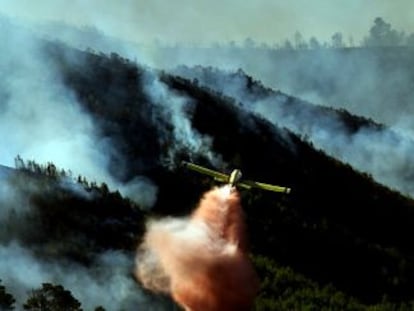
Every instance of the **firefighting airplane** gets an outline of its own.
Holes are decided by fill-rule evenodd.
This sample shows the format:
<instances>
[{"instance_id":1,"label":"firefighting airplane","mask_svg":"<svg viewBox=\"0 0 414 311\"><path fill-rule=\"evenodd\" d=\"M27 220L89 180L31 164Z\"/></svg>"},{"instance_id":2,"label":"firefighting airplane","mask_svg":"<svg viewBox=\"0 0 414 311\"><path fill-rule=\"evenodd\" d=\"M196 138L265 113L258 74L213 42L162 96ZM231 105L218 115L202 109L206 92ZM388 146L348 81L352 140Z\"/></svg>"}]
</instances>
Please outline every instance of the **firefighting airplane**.
<instances>
[{"instance_id":1,"label":"firefighting airplane","mask_svg":"<svg viewBox=\"0 0 414 311\"><path fill-rule=\"evenodd\" d=\"M238 186L246 189L257 188L270 191L286 193L291 193L291 188L252 181L248 180L241 180L242 174L239 169L234 169L230 175L215 171L193 163L183 161L182 163L184 167L195 171L213 177L217 181L227 183L233 187Z\"/></svg>"}]
</instances>

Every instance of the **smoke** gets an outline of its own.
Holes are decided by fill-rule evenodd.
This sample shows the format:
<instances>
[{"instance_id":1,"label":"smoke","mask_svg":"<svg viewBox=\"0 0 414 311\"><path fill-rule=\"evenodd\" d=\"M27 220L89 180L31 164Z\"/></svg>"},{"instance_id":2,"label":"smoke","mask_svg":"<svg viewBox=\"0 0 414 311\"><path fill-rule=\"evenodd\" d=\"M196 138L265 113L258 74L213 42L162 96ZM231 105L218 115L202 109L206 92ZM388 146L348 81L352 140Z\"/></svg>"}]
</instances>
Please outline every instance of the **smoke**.
<instances>
[{"instance_id":1,"label":"smoke","mask_svg":"<svg viewBox=\"0 0 414 311\"><path fill-rule=\"evenodd\" d=\"M16 242L0 245L0 275L5 285L17 300L16 306L21 306L26 300L31 289L40 288L42 283L48 282L54 284L59 284L70 290L74 297L80 301L84 310L92 310L99 305L104 306L106 310L128 310L145 309L149 302L149 298L145 296L129 273L132 254L120 252L106 252L99 255L93 264L89 268L72 262L52 261L40 260L27 248ZM152 302L151 305L157 308L157 304ZM159 310L163 310L159 304Z\"/></svg>"},{"instance_id":2,"label":"smoke","mask_svg":"<svg viewBox=\"0 0 414 311\"><path fill-rule=\"evenodd\" d=\"M0 101L3 94L5 110L3 126L0 130L19 128L13 134L3 138L17 147L8 149L8 154L3 154L0 160L6 165L18 154L25 159L34 159L39 162L51 161L59 167L71 169L74 173L83 175L99 182L104 181L112 188L118 188L123 195L130 195L133 189L145 189L143 197L138 199L138 203L150 207L156 200L156 186L145 177L137 176L135 183L129 182L126 186L118 182L108 173L109 157L121 158L111 146L112 142L108 138L100 136L93 119L81 109L72 91L67 89L62 82L58 71L42 52L41 43L28 35L27 29L37 32L49 34L53 28L58 34L63 27L61 39L76 46L82 46L84 41L93 47L106 49L98 43L107 40L110 47L132 57L128 51L136 49L130 43L107 37L97 30L91 35L99 42L95 44L95 40L89 38L88 31L54 23L47 27L19 27L19 33L25 36L24 38L11 40L6 48L5 71L9 78L6 86L0 85ZM203 154L213 163L218 163L222 160L211 152L212 139L197 132L191 127L191 117L195 104L188 98L173 91L161 81L156 72L148 70L143 78L144 90L154 106L154 122L160 130L160 138L164 144L168 144L168 154L164 160L169 167L174 166L176 155L182 150L192 155ZM16 23L4 24L4 32L15 32ZM146 62L145 56L139 56L139 62ZM38 147L37 136L42 143L42 148ZM28 42L23 48L20 42ZM18 77L16 68L22 73ZM35 98L37 105L32 105ZM26 122L30 115L31 122ZM72 56L66 55L70 61ZM168 135L172 130L172 138ZM15 68L10 63L16 63ZM71 33L67 39L67 32Z\"/></svg>"},{"instance_id":3,"label":"smoke","mask_svg":"<svg viewBox=\"0 0 414 311\"><path fill-rule=\"evenodd\" d=\"M130 194L129 188L140 189L145 195L141 198L137 192L133 198L139 204L150 206L156 201L156 187L150 180L137 176L134 181L125 185L115 179L109 172L109 165L110 157L116 153L109 139L100 135L93 119L81 108L73 92L65 87L57 70L44 52L43 46L45 42L39 40L19 26L11 23L4 22L0 27L3 43L0 49L0 71L3 77L0 83L0 144L8 147L3 149L0 158L0 164L12 166L17 155L27 160L34 160L39 163L53 162L59 168L69 169L76 175L80 174L91 181L104 182L112 189L119 189L122 194Z\"/></svg>"},{"instance_id":4,"label":"smoke","mask_svg":"<svg viewBox=\"0 0 414 311\"><path fill-rule=\"evenodd\" d=\"M117 155L109 139L101 136L94 119L81 108L74 93L66 88L57 69L44 52L44 42L38 40L20 26L9 22L0 22L3 43L0 49L0 70L2 77L0 84L0 145L5 146L0 155L1 165L13 166L16 154L27 160L34 160L39 163L53 162L57 167L69 170L75 175L81 174L90 181L105 182L112 189L118 189L143 206L152 206L156 201L157 188L147 177L137 176L125 184L118 181L110 174L109 167L110 158ZM75 297L80 300L85 309L91 309L100 303L108 310L133 310L148 305L148 296L142 293L130 275L133 255L123 252L105 252L91 255L95 256L92 263L86 267L71 261L53 261L42 257L42 245L31 245L25 241L42 232L39 221L32 213L34 209L29 199L32 185L28 183L21 187L12 183L7 169L1 168L0 213L0 277L21 304L29 291L40 286L44 282L59 283L72 292ZM205 152L212 160L216 157L208 150L212 141L191 129L191 101L171 91L154 76L154 80L148 82L146 90L157 109L159 125L166 124L173 129L174 147L170 150L171 162L177 151L184 150L194 153ZM62 180L60 184L82 195L82 191L68 180ZM48 254L60 251L52 248L61 246L50 242L44 251ZM155 311L157 304L152 301L151 306Z\"/></svg>"},{"instance_id":5,"label":"smoke","mask_svg":"<svg viewBox=\"0 0 414 311\"><path fill-rule=\"evenodd\" d=\"M34 160L38 163L52 162L58 167L86 177L89 181L104 182L112 189L119 189L121 193L134 194L131 199L144 206L152 206L156 200L157 187L145 177L138 176L126 185L112 177L108 169L110 157L116 152L107 138L101 136L92 118L82 109L73 93L65 87L57 70L44 52L44 42L38 40L18 25L1 21L0 26L2 41L0 48L0 71L2 78L0 82L0 143L3 147L0 154L0 164L10 166L14 166L14 158L18 155L27 160ZM133 264L133 255L125 252L103 252L96 255L91 265L86 267L71 261L45 259L40 254L60 251L48 249L42 250L42 246L30 245L24 241L42 233L41 225L33 214L34 208L31 204L29 195L35 185L28 183L22 187L13 183L12 173L8 169L0 167L0 277L16 298L18 306L25 301L31 289L40 287L43 282L59 283L74 294L85 309L91 310L98 305L102 305L108 310L135 310L139 308L145 309L149 298L143 294L130 274ZM62 180L60 184L79 191L69 180ZM150 302L156 308L156 302Z\"/></svg>"},{"instance_id":6,"label":"smoke","mask_svg":"<svg viewBox=\"0 0 414 311\"><path fill-rule=\"evenodd\" d=\"M131 275L134 263L134 254L130 252L111 250L87 254L91 259L90 264L85 265L53 255L61 249L70 248L71 238L54 241L54 237L47 237L45 242L36 241L37 237L44 239L42 231L42 221L36 214L36 207L31 204L31 194L41 191L39 183L24 179L24 186L11 170L1 167L0 172L0 233L0 277L10 293L16 298L16 308L20 308L30 295L31 290L40 288L42 283L58 284L71 291L74 297L79 300L85 310L92 310L100 304L107 310L128 310L145 309L149 304L156 310L165 310L165 305L160 301L156 301L144 293Z\"/></svg>"},{"instance_id":7,"label":"smoke","mask_svg":"<svg viewBox=\"0 0 414 311\"><path fill-rule=\"evenodd\" d=\"M151 207L155 204L157 196L158 190L157 186L149 179L143 176L137 176L133 178L133 179L126 183L121 185L119 189L121 194L131 199L132 201L137 202L143 207Z\"/></svg>"},{"instance_id":8,"label":"smoke","mask_svg":"<svg viewBox=\"0 0 414 311\"><path fill-rule=\"evenodd\" d=\"M176 65L215 67L223 70L236 71L240 69L267 86L310 102L316 104L347 110L354 114L366 117L393 127L414 131L412 116L414 112L412 101L414 95L412 86L414 79L412 72L413 62L411 58L411 48L355 49L343 49L323 48L311 50L285 51L266 48L233 48L228 47L194 48L179 48L167 50L159 55L160 65L173 70ZM221 85L217 82L208 81L217 84L219 90L224 89L227 95L235 85L234 80L228 91L226 85ZM367 26L366 33L370 32Z\"/></svg>"},{"instance_id":9,"label":"smoke","mask_svg":"<svg viewBox=\"0 0 414 311\"><path fill-rule=\"evenodd\" d=\"M333 113L318 113L319 108L279 92L263 92L263 86L257 82L253 83L242 71L235 72L210 69L180 67L174 72L189 79L197 80L200 85L205 86L234 98L240 105L241 109L257 114L279 127L285 127L309 141L317 148L323 150L328 154L344 162L348 163L360 171L368 173L377 181L393 189L414 197L413 179L414 175L414 142L412 133L406 129L398 128L362 128L356 132L350 132L342 120ZM405 118L410 118L408 114ZM302 103L298 105L294 103Z\"/></svg>"},{"instance_id":10,"label":"smoke","mask_svg":"<svg viewBox=\"0 0 414 311\"><path fill-rule=\"evenodd\" d=\"M392 66L400 58L399 54L389 58L379 58L375 55L349 52L343 53L322 48L316 51L297 53L276 53L272 50L261 48L249 49L214 46L214 42L236 42L239 47L248 36L258 43L265 41L271 47L277 39L279 43L299 30L306 41L313 36L319 40L330 41L332 34L339 31L344 35L344 44L352 34L357 45L360 41L356 37L366 36L376 17L381 16L399 31L410 33L413 26L412 19L405 15L412 4L406 0L391 2L381 0L375 3L354 1L345 9L325 0L312 6L313 13L303 10L305 4L302 0L293 3L277 2L266 0L257 1L253 4L237 4L232 0L225 3L214 1L193 3L185 0L173 4L161 0L145 3L127 0L121 5L110 0L103 6L94 1L78 1L62 13L60 1L43 1L35 6L27 2L13 1L0 9L5 14L21 16L32 30L83 48L89 47L102 52L115 52L158 68L172 68L178 64L212 66L236 70L240 68L261 80L264 84L312 102L347 109L351 112L373 118L377 121L413 130L412 119L406 117L414 112L411 107L412 89L412 76L407 66ZM184 47L164 48L151 44L155 40L163 46L167 42L196 42L202 37L210 48L191 48L191 44ZM295 15L296 24L292 29L291 18L285 17ZM171 12L175 12L176 16L172 19ZM194 18L198 20L197 26L193 22ZM238 19L233 18L237 11ZM146 42L137 45L133 42ZM235 22L242 22L237 27ZM312 21L307 17L313 15ZM279 34L276 40L275 31ZM27 20L36 21L31 24ZM314 23L314 18L320 23ZM198 25L204 25L199 30Z\"/></svg>"},{"instance_id":11,"label":"smoke","mask_svg":"<svg viewBox=\"0 0 414 311\"><path fill-rule=\"evenodd\" d=\"M34 232L35 221L30 218L31 211L30 204L30 200L29 196L25 195L13 177L12 170L0 167L0 182L1 186L0 195L0 243L6 243L19 237L32 236ZM36 186L31 181L27 181L24 186L26 194L35 190ZM0 260L0 267L2 263Z\"/></svg>"},{"instance_id":12,"label":"smoke","mask_svg":"<svg viewBox=\"0 0 414 311\"><path fill-rule=\"evenodd\" d=\"M158 125L161 143L168 146L168 153L164 160L165 164L170 167L174 167L178 153L185 151L190 158L196 155L202 155L207 158L210 162L216 165L222 162L220 155L214 153L212 146L212 138L208 136L202 135L193 128L191 120L193 110L195 109L195 104L188 98L172 90L164 83L160 80L158 76L149 71L144 79L144 91L149 97L152 103L156 109L153 118L153 122Z\"/></svg>"},{"instance_id":13,"label":"smoke","mask_svg":"<svg viewBox=\"0 0 414 311\"><path fill-rule=\"evenodd\" d=\"M349 133L342 121L332 117L326 118L310 119L307 113L297 112L293 109L287 113L275 108L278 102L261 102L253 109L264 118L276 124L285 126L312 142L316 148L324 150L328 154L342 161L351 165L358 170L369 174L379 182L406 195L414 197L413 177L414 169L414 138L403 131L398 131L388 128L379 129L363 128L354 133Z\"/></svg>"},{"instance_id":14,"label":"smoke","mask_svg":"<svg viewBox=\"0 0 414 311\"><path fill-rule=\"evenodd\" d=\"M198 207L189 218L168 218L150 222L143 242L139 248L136 263L136 275L145 287L155 291L170 294L175 301L187 310L203 310L207 311L228 310L250 310L258 287L258 280L247 255L245 229L239 195L235 189L227 185L207 192L201 200Z\"/></svg>"},{"instance_id":15,"label":"smoke","mask_svg":"<svg viewBox=\"0 0 414 311\"><path fill-rule=\"evenodd\" d=\"M34 5L26 1L15 1L5 4L0 9L5 15L22 17L31 30L42 33L82 48L88 47L105 52L114 52L159 67L170 68L179 64L213 66L229 69L242 68L268 85L316 103L345 108L355 113L373 118L391 125L399 122L412 128L412 122L400 119L413 112L410 103L412 83L407 84L406 72L390 68L388 60L375 59L372 55L353 57L344 62L344 58L322 48L316 53L294 53L289 57L281 56L268 49L263 50L259 43L264 42L269 46L293 36L296 31L300 31L305 41L312 37L329 42L333 33L342 32L345 44L351 35L356 45L366 36L375 18L381 16L397 30L410 33L414 27L413 20L409 14L412 3L408 0L393 1L379 0L374 4L370 1L351 0L345 9L330 1L322 0L308 8L304 0L291 2L263 0L240 4L233 1L201 1L196 3L186 0L172 3L160 0L149 3L127 0L121 5L114 1L107 1L103 7L98 1L77 1L65 10L61 10L62 2L42 0ZM256 49L217 48L213 43L234 42L240 47L249 36L258 44ZM162 45L187 41L187 48L160 48L153 44L154 40ZM196 43L213 47L204 49L188 47ZM333 82L337 85L334 91L326 87ZM401 112L396 114L394 109L397 104ZM295 16L295 26L291 22L291 16ZM393 101L398 94L404 94ZM381 91L386 84L386 91Z\"/></svg>"},{"instance_id":16,"label":"smoke","mask_svg":"<svg viewBox=\"0 0 414 311\"><path fill-rule=\"evenodd\" d=\"M363 116L385 124L389 126L413 130L412 118L406 118L414 113L411 103L413 94L412 87L414 79L412 72L411 50L398 48L352 49L348 50L334 49L323 49L312 51L301 51L296 54L276 53L269 57L260 59L260 55L251 55L250 66L246 69L265 84L313 103L347 110L354 114Z\"/></svg>"},{"instance_id":17,"label":"smoke","mask_svg":"<svg viewBox=\"0 0 414 311\"><path fill-rule=\"evenodd\" d=\"M132 41L152 42L156 39L169 44L179 42L204 43L221 42L232 40L241 41L248 37L271 43L284 40L288 36L299 30L307 37L315 36L327 40L336 31L342 31L347 37L353 35L357 41L362 32L367 29L368 23L378 16L382 16L401 29L408 30L414 26L410 13L412 9L412 2L408 0L389 1L385 0L365 1L349 0L346 7L340 6L335 2L327 0L319 0L309 6L307 0L297 0L292 2L268 0L257 0L253 2L206 0L197 1L181 0L173 2L164 0L143 1L129 0L118 1L107 0L103 6L101 1L93 0L78 0L65 7L65 2L61 0L42 0L35 3L25 0L14 0L16 1L2 3L0 12L38 21L58 20L73 25L87 25L94 26L113 36Z\"/></svg>"}]
</instances>

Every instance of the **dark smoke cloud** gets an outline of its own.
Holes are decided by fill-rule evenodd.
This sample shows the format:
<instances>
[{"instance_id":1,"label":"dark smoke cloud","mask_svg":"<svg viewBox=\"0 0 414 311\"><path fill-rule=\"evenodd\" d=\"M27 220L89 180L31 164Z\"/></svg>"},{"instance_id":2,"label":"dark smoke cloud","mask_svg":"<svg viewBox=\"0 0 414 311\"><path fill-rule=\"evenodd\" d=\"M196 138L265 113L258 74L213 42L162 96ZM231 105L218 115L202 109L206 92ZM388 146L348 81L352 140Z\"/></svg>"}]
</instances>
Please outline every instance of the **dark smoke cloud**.
<instances>
[{"instance_id":1,"label":"dark smoke cloud","mask_svg":"<svg viewBox=\"0 0 414 311\"><path fill-rule=\"evenodd\" d=\"M258 280L249 260L246 248L246 236L239 195L235 189L227 185L213 190L206 193L189 219L168 218L150 222L143 243L139 248L136 275L145 287L155 291L170 294L176 302L186 309L195 311L202 310L208 311L229 310L250 310L258 287Z\"/></svg>"}]
</instances>

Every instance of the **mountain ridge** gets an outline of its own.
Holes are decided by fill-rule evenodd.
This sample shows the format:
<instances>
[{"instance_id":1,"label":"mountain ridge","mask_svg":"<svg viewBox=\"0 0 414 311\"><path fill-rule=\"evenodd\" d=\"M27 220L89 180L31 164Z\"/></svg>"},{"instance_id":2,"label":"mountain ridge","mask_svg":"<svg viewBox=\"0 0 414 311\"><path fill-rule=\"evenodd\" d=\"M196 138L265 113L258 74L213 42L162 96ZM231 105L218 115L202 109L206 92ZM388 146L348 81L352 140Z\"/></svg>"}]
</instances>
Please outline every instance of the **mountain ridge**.
<instances>
[{"instance_id":1,"label":"mountain ridge","mask_svg":"<svg viewBox=\"0 0 414 311\"><path fill-rule=\"evenodd\" d=\"M285 263L292 260L298 255L312 254L316 256L306 264L296 260L293 266L308 275L313 268L318 272L314 276L323 274L326 282L335 275L338 279L333 283L339 287L360 295L368 289L373 279L381 276L381 266L374 267L369 261L359 261L357 255L344 251L361 239L354 238L349 241L345 232L350 231L366 240L360 254L360 258L375 258L376 248L369 247L370 243L382 245L380 253L387 258L387 270L394 271L401 280L397 287L387 278L376 282L376 288L372 288L368 301L379 298L378 294L386 288L392 295L403 296L408 295L411 279L406 276L407 270L399 270L398 258L386 252L387 247L394 247L409 257L412 251L411 243L407 236L412 227L412 201L377 184L369 177L355 172L350 166L346 166L314 149L294 135L252 115L248 115L246 124L246 113L240 110L234 105L225 104L215 95L208 91L198 88L184 80L171 76L161 74L160 79L176 95L185 96L191 99L191 125L203 136L213 137L212 149L219 152L226 162L240 164L241 168L254 178L288 185L292 187L292 197L281 200L285 206L294 205L289 208L291 216L298 212L300 221L311 224L316 222L318 228L323 228L323 218L332 223L332 231L341 232L337 238L342 240L343 246L335 245L336 252L343 257L332 257L334 252L324 250L324 243L333 247L326 236L322 245L320 234L307 229L297 236L298 249L304 248L294 256L293 248L287 240L277 242L279 250L288 249L287 253L266 253L280 259L286 256ZM170 201L176 206L186 205L176 197L183 193L184 181L172 175L156 180L159 187L159 199L154 209L168 214L172 213ZM261 233L261 241L253 239L253 244L261 245L261 251L270 248L272 244ZM280 210L273 217L269 206L259 222L285 216ZM353 262L354 268L338 271L336 264L345 265L345 262ZM131 66L121 60L108 58L106 61L118 63L119 68ZM312 236L313 248L319 245L316 253L310 251L306 246ZM392 233L382 231L385 223L391 228ZM88 89L87 79L82 81L81 88ZM262 195L267 198L263 204L273 206L268 196ZM94 77L89 83L94 83L104 80ZM331 182L336 179L341 180L341 187ZM365 282L353 280L365 275ZM130 85L136 86L140 81L133 79ZM263 228L257 224L250 223L251 228ZM124 91L127 95L128 84L122 84ZM185 149L179 158L187 159ZM394 204L391 210L390 202L399 202L399 208ZM295 148L285 148L286 140L289 144ZM397 213L408 216L401 218L395 216ZM288 232L292 231L286 225L281 225ZM110 89L103 84L102 89ZM337 207L332 209L333 201ZM277 181L271 176L278 176ZM320 256L324 251L327 256ZM273 237L274 233L266 232ZM360 205L366 209L361 211ZM355 214L360 215L355 220ZM95 97L100 94L92 93Z\"/></svg>"},{"instance_id":2,"label":"mountain ridge","mask_svg":"<svg viewBox=\"0 0 414 311\"><path fill-rule=\"evenodd\" d=\"M331 285L364 304L380 303L384 295L397 302L408 302L414 299L410 291L414 283L414 250L410 238L414 229L414 201L377 183L367 174L363 174L331 157L294 133L240 107L236 99L220 94L181 77L143 67L116 54L102 55L74 50L51 42L44 49L50 63L55 65L61 79L96 126L96 131L109 142L116 152L109 153L109 171L120 180L128 181L138 174L147 177L158 186L157 199L151 211L131 210L131 202L124 201L118 193L96 202L82 203L61 192L47 191L47 185L37 198L30 200L36 206L42 206L48 226L40 227L52 231L59 237L62 233L54 219L68 230L74 230L73 235L75 252L61 253L64 257L85 253L86 259L80 256L79 261L88 259L88 247L99 241L97 250L126 250L129 255L142 232L146 217L187 215L197 203L201 194L213 186L215 182L187 172L177 166L180 160L189 160L219 169L241 168L248 178L291 186L292 192L290 196L250 191L241 194L250 236L252 255L263 256L286 266L323 286ZM117 221L107 222L123 211L134 214L134 222L121 218ZM59 256L59 244L50 245L51 255L55 250ZM68 207L79 204L78 208L68 212ZM276 299L270 292L266 299ZM18 185L25 186L25 179Z\"/></svg>"}]
</instances>

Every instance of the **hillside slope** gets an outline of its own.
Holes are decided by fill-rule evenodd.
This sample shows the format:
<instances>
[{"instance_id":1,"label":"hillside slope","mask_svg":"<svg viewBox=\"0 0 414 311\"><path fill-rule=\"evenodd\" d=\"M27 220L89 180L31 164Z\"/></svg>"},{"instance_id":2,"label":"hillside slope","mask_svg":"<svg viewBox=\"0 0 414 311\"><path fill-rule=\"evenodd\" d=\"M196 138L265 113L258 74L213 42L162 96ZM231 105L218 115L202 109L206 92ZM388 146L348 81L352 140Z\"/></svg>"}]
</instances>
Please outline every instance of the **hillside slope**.
<instances>
[{"instance_id":1,"label":"hillside slope","mask_svg":"<svg viewBox=\"0 0 414 311\"><path fill-rule=\"evenodd\" d=\"M301 288L308 289L317 296L318 288L328 289L324 294L329 296L338 290L349 299L366 305L380 303L385 295L395 302L413 301L414 269L414 249L410 238L414 232L414 201L377 183L368 174L363 174L318 150L295 134L241 107L232 97L221 95L186 79L140 66L116 54L107 56L73 50L61 45L49 43L42 47L48 61L56 70L60 79L95 125L97 134L112 146L107 155L109 171L117 179L127 182L139 175L150 179L158 188L155 204L150 212L144 212L128 200L123 200L119 193L112 193L103 184L93 188L79 178L89 192L100 189L92 199L82 191L75 196L67 194L50 174L39 180L26 172L16 174L19 191L16 197L28 200L41 216L24 218L29 230L22 230L15 216L8 224L16 230L0 235L5 245L13 238L42 258L49 259L69 260L76 271L85 271L83 267L93 267L96 262L105 263L99 266L110 291L115 271L128 286L128 297L133 297L132 291L139 289L125 271L131 271L134 250L142 233L145 216L182 215L192 210L203 192L214 185L213 181L184 170L178 164L185 159L225 171L238 166L249 179L290 186L293 190L290 196L256 191L242 192L242 201L247 217L252 252L263 282L262 301L278 301L280 291ZM343 122L353 129L364 126L366 121L346 114ZM278 284L276 289L266 283L273 276L276 281L289 280L289 285ZM282 271L290 275L294 272L302 276L292 278L276 276ZM13 207L26 205L8 200L10 214ZM123 307L127 309L143 297L138 296ZM57 101L56 105L67 104Z\"/></svg>"},{"instance_id":2,"label":"hillside slope","mask_svg":"<svg viewBox=\"0 0 414 311\"><path fill-rule=\"evenodd\" d=\"M239 108L231 98L223 98L186 80L161 73L158 78L147 74L146 70L114 55L107 58L84 53L78 55L78 63L68 65L68 59L62 59L56 49L54 56L63 68L62 73L67 85L74 90L85 107L91 111L105 133L116 133L115 144L123 148L124 161L133 169L138 169L133 160L146 161L142 169L159 187L158 200L154 210L168 214L189 210L199 194L200 185L194 185L195 177L181 176L174 172L165 173L159 161L161 155L170 153L172 147L175 151L174 161L191 158L205 164L209 159L204 152L177 141L176 124L164 124L162 128L157 122L158 104L177 105L176 97L188 100L179 122L191 122L192 130L208 143L197 145L200 149L210 147L209 151L219 155L210 159L222 158L230 166L238 166L252 179L289 185L294 189L290 198L258 193L246 193L245 206L250 226L253 250L257 253L268 255L322 283L331 283L341 289L365 301L377 301L385 294L398 299L409 299L414 279L412 258L413 250L410 239L414 220L412 201L376 183L368 176L360 173L315 149L295 135ZM155 80L161 83L169 96L150 96L148 89ZM349 116L350 120L345 122L362 123ZM172 120L177 117L170 111Z\"/></svg>"},{"instance_id":3,"label":"hillside slope","mask_svg":"<svg viewBox=\"0 0 414 311\"><path fill-rule=\"evenodd\" d=\"M331 48L299 49L275 49L267 47L240 47L227 45L220 47L199 48L177 47L159 49L157 59L166 68L173 68L179 65L213 67L234 71L240 68L272 88L281 90L296 97L302 98L312 102L350 111L388 125L400 124L412 129L412 124L407 116L413 112L411 102L414 78L413 73L414 64L412 60L413 47L390 46L379 47Z\"/></svg>"},{"instance_id":4,"label":"hillside slope","mask_svg":"<svg viewBox=\"0 0 414 311\"><path fill-rule=\"evenodd\" d=\"M351 114L346 110L315 105L284 93L265 87L262 83L247 75L242 71L225 71L210 67L206 68L199 66L191 68L183 66L177 68L174 72L193 81L199 85L209 88L213 91L233 98L239 103L240 107L250 112L256 113L277 126L284 126L326 153L343 162L348 163L358 170L371 175L377 181L406 195L413 197L414 193L413 183L414 141L410 134L398 129L380 124L370 119Z\"/></svg>"}]
</instances>

